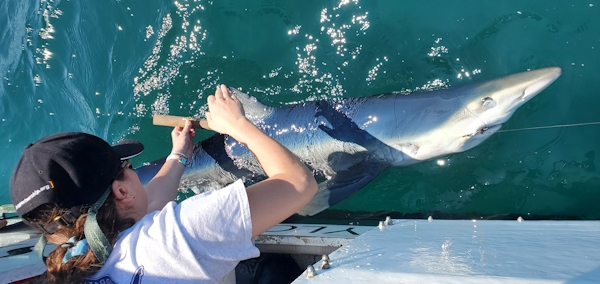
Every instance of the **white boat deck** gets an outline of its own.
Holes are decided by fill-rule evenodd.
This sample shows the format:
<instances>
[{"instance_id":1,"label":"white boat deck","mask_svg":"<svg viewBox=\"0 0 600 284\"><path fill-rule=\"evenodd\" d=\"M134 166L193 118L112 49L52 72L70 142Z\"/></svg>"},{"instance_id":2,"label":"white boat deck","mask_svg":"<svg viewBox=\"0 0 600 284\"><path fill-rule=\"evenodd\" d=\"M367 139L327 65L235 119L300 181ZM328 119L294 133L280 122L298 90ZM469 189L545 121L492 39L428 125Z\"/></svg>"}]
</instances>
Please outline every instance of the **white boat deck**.
<instances>
[{"instance_id":1,"label":"white boat deck","mask_svg":"<svg viewBox=\"0 0 600 284\"><path fill-rule=\"evenodd\" d=\"M282 224L276 226L256 239L256 244L263 253L271 252L312 255L329 254L331 269L320 269L320 261L314 265L316 276L308 279L304 273L293 283L518 283L600 283L600 221L522 221L458 220L393 220L393 224L382 228L350 225ZM26 227L16 230L3 230L0 235L0 284L39 275L46 268L36 254L30 251L40 235Z\"/></svg>"},{"instance_id":2,"label":"white boat deck","mask_svg":"<svg viewBox=\"0 0 600 284\"><path fill-rule=\"evenodd\" d=\"M375 228L363 234L329 255L331 269L320 269L320 262L315 264L316 276L309 278L304 274L297 278L294 283L473 283L600 283L600 221L530 221L450 220L394 220L394 224L381 229Z\"/></svg>"}]
</instances>

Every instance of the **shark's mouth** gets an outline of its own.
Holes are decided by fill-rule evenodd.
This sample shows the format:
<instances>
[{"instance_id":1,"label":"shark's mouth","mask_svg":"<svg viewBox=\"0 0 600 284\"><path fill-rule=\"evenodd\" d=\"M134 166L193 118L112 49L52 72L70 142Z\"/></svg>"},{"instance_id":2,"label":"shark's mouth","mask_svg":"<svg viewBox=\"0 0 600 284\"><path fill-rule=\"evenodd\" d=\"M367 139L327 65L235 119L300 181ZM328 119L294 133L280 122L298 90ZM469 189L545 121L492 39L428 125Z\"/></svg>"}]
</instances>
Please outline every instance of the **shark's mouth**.
<instances>
[{"instance_id":1,"label":"shark's mouth","mask_svg":"<svg viewBox=\"0 0 600 284\"><path fill-rule=\"evenodd\" d=\"M496 124L494 125L486 126L482 128L479 129L473 133L464 135L463 137L470 137L474 136L478 134L483 134L487 132L491 135L492 134L499 130L502 125L503 124Z\"/></svg>"},{"instance_id":2,"label":"shark's mouth","mask_svg":"<svg viewBox=\"0 0 600 284\"><path fill-rule=\"evenodd\" d=\"M496 125L487 126L478 130L477 133L482 134L486 132L486 131L491 132L492 132L492 134L498 130L502 125L503 124L494 124Z\"/></svg>"}]
</instances>

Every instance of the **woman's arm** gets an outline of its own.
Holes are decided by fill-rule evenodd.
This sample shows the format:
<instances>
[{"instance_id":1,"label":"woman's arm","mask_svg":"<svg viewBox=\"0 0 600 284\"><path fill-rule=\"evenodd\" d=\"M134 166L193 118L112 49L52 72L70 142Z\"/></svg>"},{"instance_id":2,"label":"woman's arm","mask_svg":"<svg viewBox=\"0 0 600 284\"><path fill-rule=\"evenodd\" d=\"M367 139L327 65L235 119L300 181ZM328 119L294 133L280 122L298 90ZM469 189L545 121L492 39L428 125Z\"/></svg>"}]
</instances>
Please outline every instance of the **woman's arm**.
<instances>
[{"instance_id":1,"label":"woman's arm","mask_svg":"<svg viewBox=\"0 0 600 284\"><path fill-rule=\"evenodd\" d=\"M175 200L180 181L185 168L185 166L175 159L167 159L159 171L152 180L149 181L145 188L148 198L148 208L147 213L161 209L169 202ZM173 146L171 153L181 153L185 155L187 159L191 158L193 147L193 140L195 133L191 126L191 121L186 121L184 128L178 127L174 128L171 134Z\"/></svg>"},{"instance_id":2,"label":"woman's arm","mask_svg":"<svg viewBox=\"0 0 600 284\"><path fill-rule=\"evenodd\" d=\"M282 145L259 129L244 116L243 109L240 103L235 96L231 95L225 85L221 85L217 89L216 95L208 97L209 112L205 113L210 128L220 133L227 134L246 146L257 158L268 178L247 188L247 192L250 206L252 225L252 236L257 236L289 217L307 204L319 188L312 174L308 169L295 155Z\"/></svg>"}]
</instances>

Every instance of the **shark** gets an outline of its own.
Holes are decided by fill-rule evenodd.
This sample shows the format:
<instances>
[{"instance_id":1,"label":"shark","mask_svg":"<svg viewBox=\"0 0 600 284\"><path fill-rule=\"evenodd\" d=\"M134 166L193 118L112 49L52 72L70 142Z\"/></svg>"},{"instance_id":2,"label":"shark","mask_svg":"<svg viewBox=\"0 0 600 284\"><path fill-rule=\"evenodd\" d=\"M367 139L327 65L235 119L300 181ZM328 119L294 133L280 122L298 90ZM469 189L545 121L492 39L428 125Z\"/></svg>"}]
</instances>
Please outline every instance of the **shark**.
<instances>
[{"instance_id":1,"label":"shark","mask_svg":"<svg viewBox=\"0 0 600 284\"><path fill-rule=\"evenodd\" d=\"M342 201L361 189L388 168L408 166L442 156L466 151L480 144L497 132L519 107L529 101L555 81L563 73L560 67L547 67L480 82L431 91L405 94L387 94L364 97L311 101L278 107L268 106L255 98L235 88L229 89L243 105L246 117L266 133L296 154L313 173L319 184L319 191L306 206L296 213L297 217L312 216ZM267 178L257 160L247 148L232 137L218 133L195 144L193 154L181 179L180 190L190 189L197 193L219 189L241 178L247 185ZM158 171L164 162L163 158L135 169L142 183L147 183Z\"/></svg>"}]
</instances>

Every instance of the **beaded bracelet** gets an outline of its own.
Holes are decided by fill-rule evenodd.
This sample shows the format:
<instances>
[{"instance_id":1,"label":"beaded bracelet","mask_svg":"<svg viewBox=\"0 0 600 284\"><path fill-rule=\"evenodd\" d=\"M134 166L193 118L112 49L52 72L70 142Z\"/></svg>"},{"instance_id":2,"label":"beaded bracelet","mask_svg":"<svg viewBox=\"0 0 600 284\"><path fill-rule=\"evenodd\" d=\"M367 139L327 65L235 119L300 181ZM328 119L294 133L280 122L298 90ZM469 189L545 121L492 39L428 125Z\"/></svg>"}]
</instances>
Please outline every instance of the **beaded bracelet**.
<instances>
[{"instance_id":1,"label":"beaded bracelet","mask_svg":"<svg viewBox=\"0 0 600 284\"><path fill-rule=\"evenodd\" d=\"M187 158L184 154L177 152L173 152L165 159L168 160L176 160L180 163L185 166L187 166L187 162L188 162Z\"/></svg>"},{"instance_id":2,"label":"beaded bracelet","mask_svg":"<svg viewBox=\"0 0 600 284\"><path fill-rule=\"evenodd\" d=\"M170 153L172 154L176 154L181 156L185 158L186 159L188 159L188 157L184 154L182 152L174 151Z\"/></svg>"}]
</instances>

